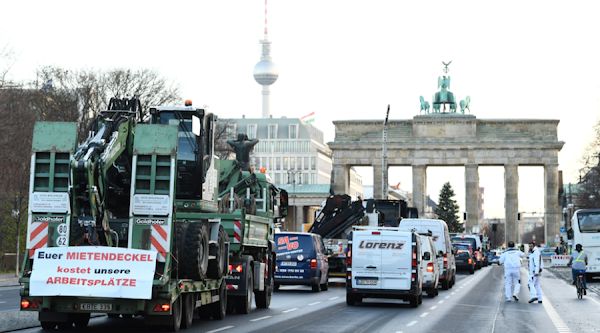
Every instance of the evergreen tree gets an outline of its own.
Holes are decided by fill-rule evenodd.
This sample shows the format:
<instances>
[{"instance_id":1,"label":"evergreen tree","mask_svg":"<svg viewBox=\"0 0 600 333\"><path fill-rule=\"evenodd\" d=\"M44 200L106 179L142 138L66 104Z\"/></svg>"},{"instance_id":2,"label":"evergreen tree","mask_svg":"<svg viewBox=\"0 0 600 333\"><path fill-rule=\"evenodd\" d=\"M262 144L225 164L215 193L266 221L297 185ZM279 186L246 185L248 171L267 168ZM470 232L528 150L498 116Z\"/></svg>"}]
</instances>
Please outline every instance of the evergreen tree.
<instances>
[{"instance_id":1,"label":"evergreen tree","mask_svg":"<svg viewBox=\"0 0 600 333\"><path fill-rule=\"evenodd\" d=\"M451 233L459 233L464 231L464 225L459 221L458 212L459 207L457 203L453 198L455 194L449 182L446 182L443 186L440 192L438 204L434 211L438 218L446 222Z\"/></svg>"}]
</instances>

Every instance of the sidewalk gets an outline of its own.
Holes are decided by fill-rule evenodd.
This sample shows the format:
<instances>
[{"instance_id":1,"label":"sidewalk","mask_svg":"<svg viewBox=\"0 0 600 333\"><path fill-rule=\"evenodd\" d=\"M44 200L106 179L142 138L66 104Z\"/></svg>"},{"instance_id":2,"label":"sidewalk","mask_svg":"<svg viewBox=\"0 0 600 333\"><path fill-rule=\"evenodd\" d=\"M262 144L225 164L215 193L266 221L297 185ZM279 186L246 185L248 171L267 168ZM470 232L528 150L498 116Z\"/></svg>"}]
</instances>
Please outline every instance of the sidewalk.
<instances>
[{"instance_id":1,"label":"sidewalk","mask_svg":"<svg viewBox=\"0 0 600 333\"><path fill-rule=\"evenodd\" d=\"M19 278L15 276L15 273L7 273L3 274L0 274L0 287L14 286L18 286L20 285L18 281Z\"/></svg>"}]
</instances>

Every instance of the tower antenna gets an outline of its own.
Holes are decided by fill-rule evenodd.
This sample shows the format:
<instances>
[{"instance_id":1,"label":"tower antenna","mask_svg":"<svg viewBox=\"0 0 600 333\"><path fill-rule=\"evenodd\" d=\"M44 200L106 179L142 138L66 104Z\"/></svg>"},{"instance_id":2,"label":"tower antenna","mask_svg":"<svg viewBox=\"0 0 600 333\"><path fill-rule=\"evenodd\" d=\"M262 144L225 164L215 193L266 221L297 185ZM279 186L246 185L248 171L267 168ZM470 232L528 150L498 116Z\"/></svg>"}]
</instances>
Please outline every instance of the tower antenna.
<instances>
[{"instance_id":1,"label":"tower antenna","mask_svg":"<svg viewBox=\"0 0 600 333\"><path fill-rule=\"evenodd\" d=\"M268 41L268 37L267 20L267 0L265 0L265 20L264 37L264 41Z\"/></svg>"}]
</instances>

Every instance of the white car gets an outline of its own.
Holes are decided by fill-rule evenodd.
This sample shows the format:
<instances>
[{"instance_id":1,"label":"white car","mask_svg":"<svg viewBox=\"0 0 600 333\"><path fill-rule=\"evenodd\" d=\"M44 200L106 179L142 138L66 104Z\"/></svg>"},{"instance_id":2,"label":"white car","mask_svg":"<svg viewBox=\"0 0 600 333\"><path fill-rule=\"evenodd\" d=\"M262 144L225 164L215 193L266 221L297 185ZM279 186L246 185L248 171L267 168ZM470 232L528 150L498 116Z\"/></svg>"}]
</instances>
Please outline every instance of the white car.
<instances>
[{"instance_id":1,"label":"white car","mask_svg":"<svg viewBox=\"0 0 600 333\"><path fill-rule=\"evenodd\" d=\"M428 296L432 298L438 295L438 289L440 277L440 271L434 244L430 235L426 235L420 234L421 244L421 248L422 264L421 268L423 273L423 280L422 285L423 291L426 291Z\"/></svg>"}]
</instances>

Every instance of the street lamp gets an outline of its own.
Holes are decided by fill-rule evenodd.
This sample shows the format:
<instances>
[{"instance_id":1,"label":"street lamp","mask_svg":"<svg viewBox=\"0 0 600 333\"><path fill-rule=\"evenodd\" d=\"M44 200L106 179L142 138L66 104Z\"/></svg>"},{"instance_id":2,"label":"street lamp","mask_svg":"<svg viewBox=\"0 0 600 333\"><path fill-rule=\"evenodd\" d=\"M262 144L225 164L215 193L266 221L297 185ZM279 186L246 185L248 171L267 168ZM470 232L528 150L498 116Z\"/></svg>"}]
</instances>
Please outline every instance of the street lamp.
<instances>
[{"instance_id":1,"label":"street lamp","mask_svg":"<svg viewBox=\"0 0 600 333\"><path fill-rule=\"evenodd\" d=\"M297 208L295 205L296 191L295 193L296 179L296 174L300 174L299 181L299 186L302 186L301 177L301 170L287 170L288 178L288 180L287 184L290 185L290 183L293 187L293 193L294 193L292 197L293 201L292 200L292 205L294 208L293 223L295 228L297 222L296 219L296 212ZM289 179L292 178L291 180Z\"/></svg>"}]
</instances>

